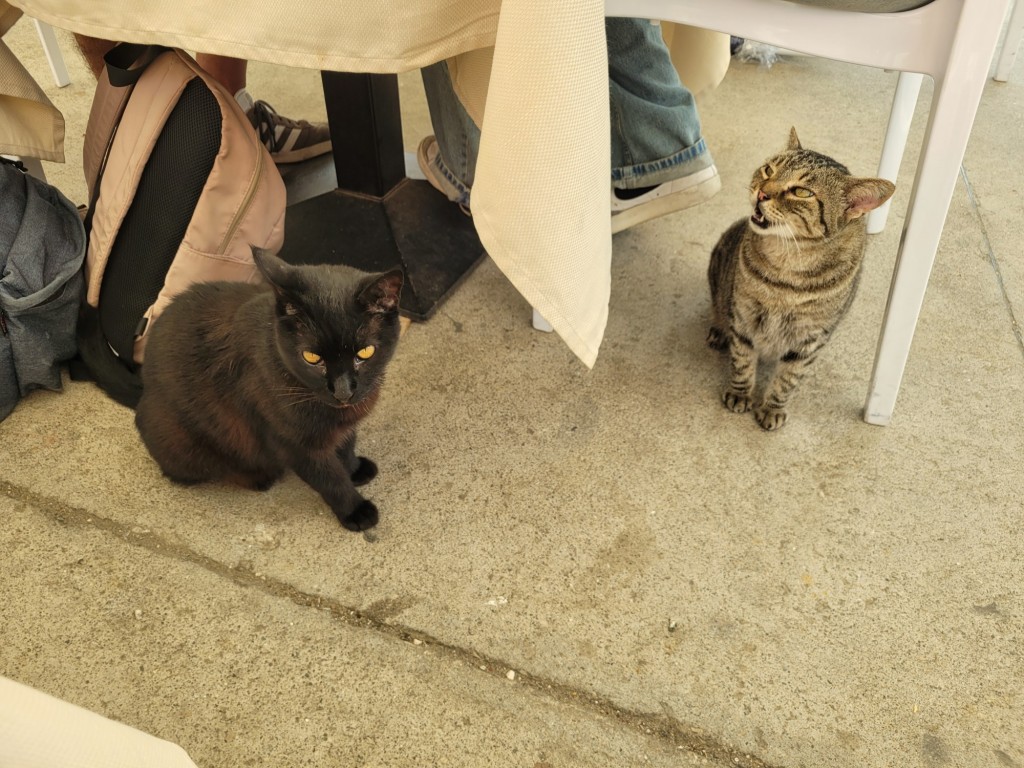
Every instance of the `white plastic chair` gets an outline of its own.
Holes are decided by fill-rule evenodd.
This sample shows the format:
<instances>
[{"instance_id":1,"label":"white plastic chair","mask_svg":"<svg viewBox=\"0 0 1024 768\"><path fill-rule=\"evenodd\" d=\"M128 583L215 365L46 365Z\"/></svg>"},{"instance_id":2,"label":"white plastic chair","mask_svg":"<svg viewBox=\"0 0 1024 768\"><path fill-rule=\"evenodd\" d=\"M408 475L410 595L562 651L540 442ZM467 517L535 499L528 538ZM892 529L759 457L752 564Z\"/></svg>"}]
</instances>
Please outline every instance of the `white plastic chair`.
<instances>
[{"instance_id":1,"label":"white plastic chair","mask_svg":"<svg viewBox=\"0 0 1024 768\"><path fill-rule=\"evenodd\" d=\"M33 19L37 34L43 47L55 82L58 87L64 87L70 83L70 78L55 32L51 26L37 19Z\"/></svg>"},{"instance_id":2,"label":"white plastic chair","mask_svg":"<svg viewBox=\"0 0 1024 768\"><path fill-rule=\"evenodd\" d=\"M866 422L886 426L890 421L945 219L1009 0L935 0L916 9L897 13L856 12L794 3L783 0L606 0L606 15L658 19L714 30L796 51L840 61L901 72L879 175L895 181L922 73L935 80L931 107L882 326L864 413ZM887 207L869 220L869 231L879 231L884 224Z\"/></svg>"}]
</instances>

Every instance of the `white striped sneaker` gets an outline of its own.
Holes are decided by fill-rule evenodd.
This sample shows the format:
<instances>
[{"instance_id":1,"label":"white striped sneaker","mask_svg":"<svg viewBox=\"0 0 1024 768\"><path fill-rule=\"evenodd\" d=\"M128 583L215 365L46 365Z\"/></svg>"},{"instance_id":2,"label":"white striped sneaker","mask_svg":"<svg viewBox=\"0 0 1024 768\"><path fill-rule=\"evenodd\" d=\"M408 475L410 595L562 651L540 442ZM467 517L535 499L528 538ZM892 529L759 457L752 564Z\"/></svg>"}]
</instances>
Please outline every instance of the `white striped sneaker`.
<instances>
[{"instance_id":1,"label":"white striped sneaker","mask_svg":"<svg viewBox=\"0 0 1024 768\"><path fill-rule=\"evenodd\" d=\"M331 139L328 125L324 123L311 123L305 120L295 120L279 115L266 101L256 100L246 114L256 129L261 142L265 145L274 161L279 164L299 162L331 151Z\"/></svg>"},{"instance_id":2,"label":"white striped sneaker","mask_svg":"<svg viewBox=\"0 0 1024 768\"><path fill-rule=\"evenodd\" d=\"M651 219L691 207L712 198L721 188L721 179L714 164L700 171L659 185L641 195L626 199L617 196L614 187L611 194L612 232L616 233Z\"/></svg>"}]
</instances>

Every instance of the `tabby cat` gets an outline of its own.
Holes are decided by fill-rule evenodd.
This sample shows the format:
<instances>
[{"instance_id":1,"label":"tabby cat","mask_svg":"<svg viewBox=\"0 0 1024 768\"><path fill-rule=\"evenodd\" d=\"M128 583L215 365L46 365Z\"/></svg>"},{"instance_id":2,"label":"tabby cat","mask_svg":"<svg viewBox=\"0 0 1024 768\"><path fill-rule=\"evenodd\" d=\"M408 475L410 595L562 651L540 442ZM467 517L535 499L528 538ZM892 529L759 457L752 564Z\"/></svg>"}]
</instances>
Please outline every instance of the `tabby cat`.
<instances>
[{"instance_id":1,"label":"tabby cat","mask_svg":"<svg viewBox=\"0 0 1024 768\"><path fill-rule=\"evenodd\" d=\"M781 428L787 419L786 406L795 388L848 309L857 286L866 245L866 213L884 203L894 193L894 185L885 179L852 177L846 167L831 158L801 146L794 127L786 150L771 157L754 173L749 190L754 214L733 224L719 239L712 253L708 273L713 310L708 342L713 349L728 350L731 361L731 378L722 398L726 408L740 414L752 409L759 425L767 431ZM759 365L768 376L756 407L754 401Z\"/></svg>"},{"instance_id":2,"label":"tabby cat","mask_svg":"<svg viewBox=\"0 0 1024 768\"><path fill-rule=\"evenodd\" d=\"M344 527L358 532L378 522L378 508L355 489L377 476L375 463L354 453L356 426L373 408L399 335L398 305L404 276L398 270L372 275L342 266L291 266L269 252L253 248L255 261L270 286L230 282L197 283L174 299L153 327L146 349L135 423L147 448L168 478L183 485L224 479L258 490L266 490L289 469L320 493Z\"/></svg>"}]
</instances>

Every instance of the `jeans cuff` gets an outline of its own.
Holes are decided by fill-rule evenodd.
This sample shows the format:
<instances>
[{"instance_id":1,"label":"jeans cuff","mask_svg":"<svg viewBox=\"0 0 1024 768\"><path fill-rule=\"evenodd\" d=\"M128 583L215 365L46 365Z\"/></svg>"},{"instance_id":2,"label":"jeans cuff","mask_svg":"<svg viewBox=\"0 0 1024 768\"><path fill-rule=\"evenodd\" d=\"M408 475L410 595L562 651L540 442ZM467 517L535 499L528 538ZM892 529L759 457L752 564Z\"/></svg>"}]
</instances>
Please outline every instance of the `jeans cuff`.
<instances>
[{"instance_id":1,"label":"jeans cuff","mask_svg":"<svg viewBox=\"0 0 1024 768\"><path fill-rule=\"evenodd\" d=\"M667 157L657 160L612 169L612 186L622 189L630 189L654 186L699 172L713 165L714 161L702 137L697 143Z\"/></svg>"},{"instance_id":2,"label":"jeans cuff","mask_svg":"<svg viewBox=\"0 0 1024 768\"><path fill-rule=\"evenodd\" d=\"M441 178L441 184L444 189L446 195L450 201L464 205L469 207L470 199L470 189L457 177L453 174L443 162L440 151L438 151L434 159L433 164L435 171Z\"/></svg>"}]
</instances>

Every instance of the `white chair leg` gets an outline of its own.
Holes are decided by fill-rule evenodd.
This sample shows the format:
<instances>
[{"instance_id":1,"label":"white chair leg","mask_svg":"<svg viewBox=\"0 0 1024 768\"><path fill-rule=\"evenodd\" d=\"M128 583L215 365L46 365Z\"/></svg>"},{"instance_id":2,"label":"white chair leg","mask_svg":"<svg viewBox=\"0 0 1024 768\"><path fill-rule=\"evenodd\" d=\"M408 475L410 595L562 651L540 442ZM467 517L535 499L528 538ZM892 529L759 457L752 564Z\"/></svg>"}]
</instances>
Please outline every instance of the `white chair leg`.
<instances>
[{"instance_id":1,"label":"white chair leg","mask_svg":"<svg viewBox=\"0 0 1024 768\"><path fill-rule=\"evenodd\" d=\"M997 65L994 77L996 81L1004 82L1008 79L1024 34L1024 0L1018 0L1015 4L1008 24L1007 31Z\"/></svg>"},{"instance_id":2,"label":"white chair leg","mask_svg":"<svg viewBox=\"0 0 1024 768\"><path fill-rule=\"evenodd\" d=\"M33 19L39 37L41 41L55 81L58 87L64 87L70 83L70 78L60 47L53 29L50 25Z\"/></svg>"},{"instance_id":3,"label":"white chair leg","mask_svg":"<svg viewBox=\"0 0 1024 768\"><path fill-rule=\"evenodd\" d=\"M885 425L890 422L931 270L952 196L998 38L999 28L987 28L980 15L968 15L962 19L956 45L950 56L945 75L936 80L931 109L883 321L864 416L868 423Z\"/></svg>"},{"instance_id":4,"label":"white chair leg","mask_svg":"<svg viewBox=\"0 0 1024 768\"><path fill-rule=\"evenodd\" d=\"M42 163L38 158L32 157L21 157L19 158L27 170L28 174L42 181L46 182L46 175Z\"/></svg>"},{"instance_id":5,"label":"white chair leg","mask_svg":"<svg viewBox=\"0 0 1024 768\"><path fill-rule=\"evenodd\" d=\"M551 333L549 332L553 332L553 328L547 320L542 316L538 310L534 309L532 311L532 324L535 330Z\"/></svg>"},{"instance_id":6,"label":"white chair leg","mask_svg":"<svg viewBox=\"0 0 1024 768\"><path fill-rule=\"evenodd\" d=\"M899 74L878 171L879 177L896 182L903 156L923 77L920 73L901 72ZM875 234L884 230L891 204L891 199L869 213L867 221L867 230L869 234Z\"/></svg>"}]
</instances>

